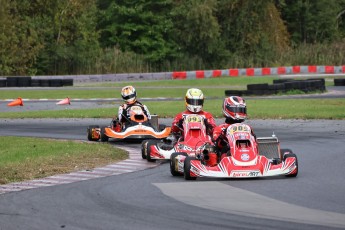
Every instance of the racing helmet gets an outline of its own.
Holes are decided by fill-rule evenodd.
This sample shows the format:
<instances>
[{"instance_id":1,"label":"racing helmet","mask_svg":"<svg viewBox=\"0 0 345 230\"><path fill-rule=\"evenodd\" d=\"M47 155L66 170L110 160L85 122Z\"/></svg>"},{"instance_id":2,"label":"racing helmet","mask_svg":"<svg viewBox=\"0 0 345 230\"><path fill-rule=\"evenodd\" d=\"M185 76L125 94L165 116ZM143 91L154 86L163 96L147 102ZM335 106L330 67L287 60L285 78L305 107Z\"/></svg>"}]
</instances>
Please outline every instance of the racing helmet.
<instances>
[{"instance_id":1,"label":"racing helmet","mask_svg":"<svg viewBox=\"0 0 345 230\"><path fill-rule=\"evenodd\" d=\"M121 91L121 95L124 101L128 104L132 104L136 102L136 91L134 87L132 86L126 86L124 87L123 87Z\"/></svg>"},{"instance_id":2,"label":"racing helmet","mask_svg":"<svg viewBox=\"0 0 345 230\"><path fill-rule=\"evenodd\" d=\"M202 111L204 100L204 96L201 90L200 89L192 88L190 89L188 89L185 98L186 107L190 112L195 113L197 113L201 111Z\"/></svg>"},{"instance_id":3,"label":"racing helmet","mask_svg":"<svg viewBox=\"0 0 345 230\"><path fill-rule=\"evenodd\" d=\"M238 96L231 96L224 99L222 108L223 114L225 117L225 118L235 122L241 122L245 120L247 116L246 108L246 104L244 99Z\"/></svg>"}]
</instances>

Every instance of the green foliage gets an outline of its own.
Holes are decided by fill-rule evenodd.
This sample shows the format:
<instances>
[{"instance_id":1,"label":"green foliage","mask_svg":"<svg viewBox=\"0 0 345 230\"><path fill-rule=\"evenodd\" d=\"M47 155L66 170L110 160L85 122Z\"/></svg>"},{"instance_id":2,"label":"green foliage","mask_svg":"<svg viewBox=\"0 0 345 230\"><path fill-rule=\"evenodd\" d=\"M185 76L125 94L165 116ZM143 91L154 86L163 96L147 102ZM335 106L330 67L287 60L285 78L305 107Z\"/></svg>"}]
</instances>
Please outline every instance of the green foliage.
<instances>
[{"instance_id":1,"label":"green foliage","mask_svg":"<svg viewBox=\"0 0 345 230\"><path fill-rule=\"evenodd\" d=\"M269 66L278 53L282 53L286 51L288 47L288 34L285 26L275 5L273 0L261 1L242 0L240 1L230 1L224 0L219 2L221 11L219 14L221 24L224 31L222 39L226 41L226 46L232 53L232 59L238 60L233 67L254 67L254 63L259 66Z\"/></svg>"},{"instance_id":2,"label":"green foliage","mask_svg":"<svg viewBox=\"0 0 345 230\"><path fill-rule=\"evenodd\" d=\"M57 1L45 0L0 0L0 75L37 75L94 74L136 72L153 72L183 70L214 69L300 65L344 65L345 7L345 0L332 1L324 0L313 1L309 0L267 0L263 1L243 0L151 0L128 1L124 0L61 0Z\"/></svg>"},{"instance_id":3,"label":"green foliage","mask_svg":"<svg viewBox=\"0 0 345 230\"><path fill-rule=\"evenodd\" d=\"M21 9L23 2L0 0L1 9L0 10L0 75L19 75L26 74L32 66L37 55L42 46L39 40L39 35L34 28L31 20L25 15L21 14Z\"/></svg>"},{"instance_id":4,"label":"green foliage","mask_svg":"<svg viewBox=\"0 0 345 230\"><path fill-rule=\"evenodd\" d=\"M188 0L186 1L177 2L172 13L174 20L174 31L176 43L180 45L183 52L192 57L195 56L201 58L206 68L210 68L214 67L222 61L224 57L228 56L228 52L226 51L224 43L220 38L221 32L217 17L216 18L217 8L217 0Z\"/></svg>"},{"instance_id":5,"label":"green foliage","mask_svg":"<svg viewBox=\"0 0 345 230\"><path fill-rule=\"evenodd\" d=\"M153 63L158 63L168 59L170 59L177 55L177 46L172 39L173 35L171 32L173 25L173 23L169 13L172 8L172 0L148 0L146 1L99 1L99 5L101 12L99 19L99 25L101 28L101 42L104 47L110 47L117 46L123 51L130 51L144 55L145 59Z\"/></svg>"},{"instance_id":6,"label":"green foliage","mask_svg":"<svg viewBox=\"0 0 345 230\"><path fill-rule=\"evenodd\" d=\"M341 18L338 18L339 13L344 10L345 2L344 0L335 1L323 0L312 1L310 0L297 0L293 1L285 1L284 7L281 7L283 19L287 21L288 29L291 35L291 41L293 45L301 43L307 43L330 42L339 39L340 33L339 28L339 24L342 24Z\"/></svg>"}]
</instances>

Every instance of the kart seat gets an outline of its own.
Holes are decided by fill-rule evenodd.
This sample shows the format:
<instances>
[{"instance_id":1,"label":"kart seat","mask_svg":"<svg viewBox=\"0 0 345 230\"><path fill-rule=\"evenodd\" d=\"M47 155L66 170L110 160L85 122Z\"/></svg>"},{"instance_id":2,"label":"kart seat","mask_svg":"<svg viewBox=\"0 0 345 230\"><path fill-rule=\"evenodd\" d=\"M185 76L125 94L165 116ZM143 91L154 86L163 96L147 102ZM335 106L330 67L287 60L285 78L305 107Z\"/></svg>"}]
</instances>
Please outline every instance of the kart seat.
<instances>
[{"instance_id":1,"label":"kart seat","mask_svg":"<svg viewBox=\"0 0 345 230\"><path fill-rule=\"evenodd\" d=\"M236 143L237 148L249 148L251 145L250 141L248 140L237 140Z\"/></svg>"}]
</instances>

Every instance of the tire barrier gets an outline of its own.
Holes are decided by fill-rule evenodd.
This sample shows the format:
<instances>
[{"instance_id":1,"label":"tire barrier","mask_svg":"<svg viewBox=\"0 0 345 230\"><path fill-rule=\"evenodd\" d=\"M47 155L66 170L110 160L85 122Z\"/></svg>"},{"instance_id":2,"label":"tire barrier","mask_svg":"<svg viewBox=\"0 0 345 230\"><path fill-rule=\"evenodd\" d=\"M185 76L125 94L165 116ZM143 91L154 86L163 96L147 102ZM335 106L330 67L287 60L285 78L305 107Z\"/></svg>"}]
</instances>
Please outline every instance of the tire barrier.
<instances>
[{"instance_id":1,"label":"tire barrier","mask_svg":"<svg viewBox=\"0 0 345 230\"><path fill-rule=\"evenodd\" d=\"M73 83L74 79L72 78L66 79L68 78L60 79L55 78L49 79L41 79L29 77L8 77L4 78L0 78L0 87L58 87L69 86L73 86Z\"/></svg>"},{"instance_id":2,"label":"tire barrier","mask_svg":"<svg viewBox=\"0 0 345 230\"><path fill-rule=\"evenodd\" d=\"M334 79L334 86L345 86L345 79Z\"/></svg>"},{"instance_id":3,"label":"tire barrier","mask_svg":"<svg viewBox=\"0 0 345 230\"><path fill-rule=\"evenodd\" d=\"M273 80L273 85L265 84L247 84L247 90L225 90L225 96L248 96L257 95L255 96L272 95L281 93L285 93L289 91L296 90L300 90L306 93L313 91L320 91L324 92L326 90L325 83L325 79L320 78L316 79L314 78L305 80L283 79Z\"/></svg>"}]
</instances>

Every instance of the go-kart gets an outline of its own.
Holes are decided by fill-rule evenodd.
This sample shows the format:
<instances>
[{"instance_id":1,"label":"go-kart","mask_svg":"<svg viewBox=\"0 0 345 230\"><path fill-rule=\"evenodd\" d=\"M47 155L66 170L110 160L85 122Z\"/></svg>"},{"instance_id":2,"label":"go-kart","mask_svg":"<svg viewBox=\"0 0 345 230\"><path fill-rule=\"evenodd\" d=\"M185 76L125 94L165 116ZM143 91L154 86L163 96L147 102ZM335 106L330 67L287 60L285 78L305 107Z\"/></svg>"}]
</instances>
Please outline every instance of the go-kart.
<instances>
[{"instance_id":1,"label":"go-kart","mask_svg":"<svg viewBox=\"0 0 345 230\"><path fill-rule=\"evenodd\" d=\"M140 106L132 106L129 111L130 117L126 122L122 124L117 120L112 120L109 126L105 126L101 127L97 125L92 125L87 128L87 137L89 141L97 141L106 142L111 138L117 140L122 140L126 139L131 140L156 139L161 139L167 137L170 133L171 128L164 125L158 124L158 115L152 115L150 120L149 120Z\"/></svg>"},{"instance_id":2,"label":"go-kart","mask_svg":"<svg viewBox=\"0 0 345 230\"><path fill-rule=\"evenodd\" d=\"M199 152L204 150L206 146L208 146L212 144L211 136L207 135L205 122L203 116L198 115L194 114L189 114L191 115L184 116L182 123L184 134L176 142L172 144L166 142L169 142L168 138L160 141L148 140L142 142L142 158L147 160L151 162L158 160L171 160L172 163L171 168L171 172L174 176L178 174L174 164L175 160L175 157L179 157L194 156Z\"/></svg>"},{"instance_id":3,"label":"go-kart","mask_svg":"<svg viewBox=\"0 0 345 230\"><path fill-rule=\"evenodd\" d=\"M253 136L250 126L243 124L231 124L226 131L226 136L230 149L227 156L223 157L217 165L213 166L207 166L203 161L202 156L188 156L184 158L183 167L184 178L187 180L194 180L198 177L234 178L244 178L263 177L284 175L288 177L296 177L298 173L298 166L297 157L290 149L280 149L278 139L274 134L272 137L256 138ZM182 165L179 161L178 163Z\"/></svg>"}]
</instances>

